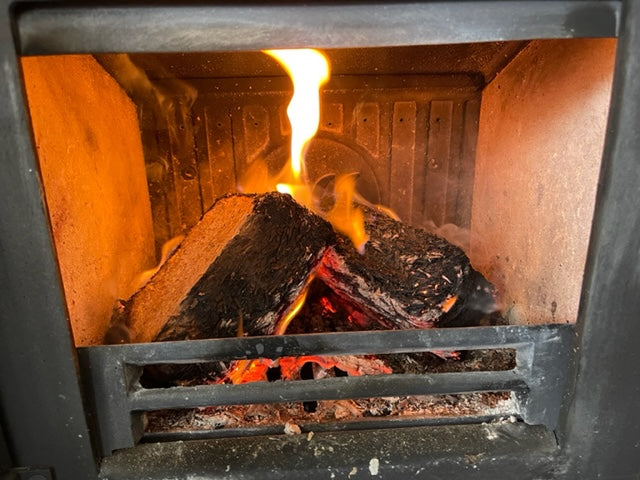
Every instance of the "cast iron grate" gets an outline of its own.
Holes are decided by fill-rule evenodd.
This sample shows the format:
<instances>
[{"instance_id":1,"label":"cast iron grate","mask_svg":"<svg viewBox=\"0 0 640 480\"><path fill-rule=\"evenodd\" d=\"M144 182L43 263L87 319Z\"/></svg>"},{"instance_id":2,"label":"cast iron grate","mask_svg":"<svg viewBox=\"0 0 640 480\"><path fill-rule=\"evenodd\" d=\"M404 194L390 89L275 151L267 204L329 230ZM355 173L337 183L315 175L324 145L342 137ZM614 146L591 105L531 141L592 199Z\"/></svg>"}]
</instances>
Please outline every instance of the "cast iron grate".
<instances>
[{"instance_id":1,"label":"cast iron grate","mask_svg":"<svg viewBox=\"0 0 640 480\"><path fill-rule=\"evenodd\" d=\"M417 330L356 332L236 338L88 347L78 348L80 364L93 406L103 455L109 455L115 450L135 446L143 434L143 413L148 411L218 405L232 405L276 402L328 400L411 395L427 395L506 391L514 391L519 417L526 423L555 427L568 370L574 326L553 324L534 326L504 326ZM138 383L143 366L157 364L179 364L237 359L268 358L308 355L356 355L511 348L516 351L516 368L506 371L492 371L340 377L286 382L261 382L236 385L229 384L144 388ZM375 426L379 428L386 424L380 420ZM387 426L397 425L392 420ZM443 423L452 421L443 417Z\"/></svg>"}]
</instances>

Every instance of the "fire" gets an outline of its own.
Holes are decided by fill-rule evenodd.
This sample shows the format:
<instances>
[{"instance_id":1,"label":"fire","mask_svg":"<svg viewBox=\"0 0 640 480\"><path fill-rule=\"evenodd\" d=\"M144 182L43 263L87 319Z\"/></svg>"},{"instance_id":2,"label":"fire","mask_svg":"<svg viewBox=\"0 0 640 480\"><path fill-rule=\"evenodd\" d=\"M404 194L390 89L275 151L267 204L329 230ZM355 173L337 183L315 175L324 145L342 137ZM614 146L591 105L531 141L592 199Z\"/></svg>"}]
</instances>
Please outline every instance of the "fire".
<instances>
[{"instance_id":1,"label":"fire","mask_svg":"<svg viewBox=\"0 0 640 480\"><path fill-rule=\"evenodd\" d=\"M320 87L329 79L329 66L326 57L319 51L312 49L296 49L292 50L265 50L265 53L279 61L287 71L293 82L294 93L288 107L287 111L292 127L291 152L290 165L294 180L299 180L304 168L304 153L310 139L314 137L318 129L320 116L320 104L319 93Z\"/></svg>"},{"instance_id":2,"label":"fire","mask_svg":"<svg viewBox=\"0 0 640 480\"><path fill-rule=\"evenodd\" d=\"M229 381L234 384L247 383L257 381L265 381L267 377L267 371L278 361L262 358L250 360L240 360L236 361L226 374L221 383ZM307 283L289 308L282 316L278 322L273 333L276 335L283 335L291 321L293 320L305 303L308 291L313 275ZM240 317L238 327L238 336L244 336L242 319Z\"/></svg>"},{"instance_id":3,"label":"fire","mask_svg":"<svg viewBox=\"0 0 640 480\"><path fill-rule=\"evenodd\" d=\"M220 383L225 383L229 382L235 384L249 383L259 381L267 381L267 373L270 368L280 367L281 380L297 380L300 376L300 371L304 364L311 362L316 364L326 371L336 367L345 372L350 376L373 375L391 374L393 370L380 359L372 358L360 358L353 356L330 356L326 357L315 355L308 356L284 357L275 360L264 358L237 361Z\"/></svg>"},{"instance_id":4,"label":"fire","mask_svg":"<svg viewBox=\"0 0 640 480\"><path fill-rule=\"evenodd\" d=\"M440 306L441 310L446 313L450 311L453 307L457 301L458 297L457 295L454 295L444 300Z\"/></svg>"},{"instance_id":5,"label":"fire","mask_svg":"<svg viewBox=\"0 0 640 480\"><path fill-rule=\"evenodd\" d=\"M291 321L293 320L304 304L307 296L308 291L309 281L301 293L296 299L292 305L283 317L278 323L274 332L275 335L283 335Z\"/></svg>"},{"instance_id":6,"label":"fire","mask_svg":"<svg viewBox=\"0 0 640 480\"><path fill-rule=\"evenodd\" d=\"M219 381L219 383L225 383L229 382L233 384L238 384L249 383L259 381L266 381L268 369L273 365L274 361L266 358L259 358L261 359L247 360L239 360L233 363L233 365L226 374L224 378Z\"/></svg>"},{"instance_id":7,"label":"fire","mask_svg":"<svg viewBox=\"0 0 640 480\"><path fill-rule=\"evenodd\" d=\"M143 286L149 281L168 259L178 247L184 238L184 235L180 235L172 238L163 244L161 251L161 258L158 264L154 268L146 270L137 275L132 284L131 292L135 292Z\"/></svg>"},{"instance_id":8,"label":"fire","mask_svg":"<svg viewBox=\"0 0 640 480\"><path fill-rule=\"evenodd\" d=\"M361 209L354 206L353 199L355 192L355 175L341 175L336 178L335 189L335 202L334 206L325 216L328 221L333 225L335 229L349 237L360 253L364 253L364 247L369 238L364 227L364 215Z\"/></svg>"},{"instance_id":9,"label":"fire","mask_svg":"<svg viewBox=\"0 0 640 480\"><path fill-rule=\"evenodd\" d=\"M257 161L252 164L240 183L241 191L258 193L275 190L291 195L299 203L327 219L337 230L350 238L361 254L368 239L364 225L364 216L360 208L354 206L355 190L355 178L353 174L337 175L333 192L334 202L330 211L321 211L314 198L313 187L306 174L305 154L310 141L318 131L320 118L320 87L329 80L329 65L327 59L320 51L312 49L294 49L290 50L265 50L264 52L278 61L286 70L293 82L294 92L287 110L292 132L289 160L284 170L275 175L269 174L267 165L263 162Z\"/></svg>"},{"instance_id":10,"label":"fire","mask_svg":"<svg viewBox=\"0 0 640 480\"><path fill-rule=\"evenodd\" d=\"M265 162L257 161L248 170L240 184L241 191L258 193L275 190L291 195L299 203L325 218L338 231L349 237L360 253L364 253L364 247L368 239L364 226L364 215L361 209L354 206L356 174L336 175L333 190L333 206L327 211L322 211L313 197L313 186L307 177L305 163L305 154L310 141L318 131L320 119L320 88L329 78L329 63L321 52L311 49L263 51L281 63L292 79L294 92L287 109L292 131L289 162L284 170L272 176ZM313 361L327 367L330 362L319 358L300 357L299 359L287 359L271 360L267 359L239 360L233 364L221 382L242 383L266 379L268 369L278 364L285 372L284 377L289 376L306 361ZM293 304L278 322L274 334L283 335L289 324L303 306L307 295L309 281ZM240 323L239 335L243 334Z\"/></svg>"}]
</instances>

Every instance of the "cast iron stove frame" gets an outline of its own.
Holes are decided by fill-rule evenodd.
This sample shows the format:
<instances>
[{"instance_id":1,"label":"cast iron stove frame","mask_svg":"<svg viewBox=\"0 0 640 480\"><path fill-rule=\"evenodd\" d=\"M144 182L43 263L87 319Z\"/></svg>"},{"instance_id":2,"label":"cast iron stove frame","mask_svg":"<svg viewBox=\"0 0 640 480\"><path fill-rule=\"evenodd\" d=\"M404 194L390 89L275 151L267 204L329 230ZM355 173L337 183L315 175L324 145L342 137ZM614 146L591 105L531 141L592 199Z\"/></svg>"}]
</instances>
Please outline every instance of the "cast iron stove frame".
<instances>
[{"instance_id":1,"label":"cast iron stove frame","mask_svg":"<svg viewBox=\"0 0 640 480\"><path fill-rule=\"evenodd\" d=\"M640 3L632 1L563 1L391 2L383 4L358 2L260 5L245 3L178 6L163 2L156 5L141 5L20 2L1 1L0 56L4 79L0 84L0 313L0 421L0 470L15 478L167 478L196 474L212 477L283 478L346 476L361 478L380 473L383 477L524 478L636 478L640 469L640 414L636 405L639 394L640 291L640 138L635 131L640 122L640 37ZM565 388L557 387L559 416L554 429L524 423L423 426L354 431L318 432L310 441L306 436L237 438L145 444L102 458L90 406L81 384L77 353L71 338L39 176L17 56L35 54L256 49L268 47L400 45L575 37L619 37L613 94L578 324L558 328L571 360ZM497 328L479 331L480 340L454 344L506 346ZM420 347L450 346L455 329L441 333L428 333ZM175 346L125 346L126 354L165 355ZM130 411L156 402L127 390ZM286 344L293 339L240 339L235 342L250 350L262 341ZM516 390L533 380L524 374ZM201 344L216 351L215 340Z\"/></svg>"}]
</instances>

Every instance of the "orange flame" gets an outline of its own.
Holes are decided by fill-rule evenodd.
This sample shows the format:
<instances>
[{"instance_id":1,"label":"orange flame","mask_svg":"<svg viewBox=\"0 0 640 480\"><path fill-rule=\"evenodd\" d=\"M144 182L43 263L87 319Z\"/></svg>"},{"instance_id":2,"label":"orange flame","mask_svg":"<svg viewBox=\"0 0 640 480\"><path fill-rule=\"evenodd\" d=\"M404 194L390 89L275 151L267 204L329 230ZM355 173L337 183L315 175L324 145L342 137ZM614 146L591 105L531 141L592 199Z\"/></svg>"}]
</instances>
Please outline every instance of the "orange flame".
<instances>
[{"instance_id":1,"label":"orange flame","mask_svg":"<svg viewBox=\"0 0 640 480\"><path fill-rule=\"evenodd\" d=\"M309 281L303 290L293 303L289 309L283 317L279 322L275 329L274 334L277 335L283 335L291 322L295 317L301 309L305 302L307 297Z\"/></svg>"},{"instance_id":2,"label":"orange flame","mask_svg":"<svg viewBox=\"0 0 640 480\"><path fill-rule=\"evenodd\" d=\"M313 189L306 180L304 157L309 142L315 135L318 129L320 116L319 88L329 79L329 67L327 59L321 52L311 49L300 49L298 50L265 50L264 52L281 63L292 79L294 92L287 110L292 130L289 171L281 172L278 179L269 178L279 192L290 194L300 203L322 215L340 232L347 235L361 254L368 239L364 226L364 217L361 210L354 206L355 180L354 175L342 175L337 177L334 191L335 201L333 209L327 213L319 211L313 200ZM265 168L257 166L253 168L264 177ZM253 178L245 183L254 182L256 176L254 171ZM291 179L287 184L282 179L287 177ZM265 191L260 187L257 191Z\"/></svg>"},{"instance_id":3,"label":"orange flame","mask_svg":"<svg viewBox=\"0 0 640 480\"><path fill-rule=\"evenodd\" d=\"M333 225L335 229L349 237L359 252L364 254L364 247L369 238L364 226L364 216L363 211L359 208L354 206L353 198L355 193L355 175L341 175L336 178L334 191L335 193L335 203L333 207L329 212L325 214L325 218Z\"/></svg>"},{"instance_id":4,"label":"orange flame","mask_svg":"<svg viewBox=\"0 0 640 480\"><path fill-rule=\"evenodd\" d=\"M223 379L221 379L219 383L225 383L229 381L233 384L240 384L267 380L267 372L274 362L274 360L263 358L248 360L241 360L235 361Z\"/></svg>"},{"instance_id":5,"label":"orange flame","mask_svg":"<svg viewBox=\"0 0 640 480\"><path fill-rule=\"evenodd\" d=\"M356 174L337 175L332 195L334 200L333 207L328 211L322 211L314 198L314 188L307 178L304 158L309 142L315 135L319 127L320 113L320 87L329 79L329 67L327 59L320 51L310 49L298 50L265 50L264 52L281 63L292 79L294 92L287 110L292 130L290 155L287 167L277 175L271 175L265 161L254 161L238 186L241 191L259 193L276 190L291 195L299 203L325 218L338 231L349 237L359 252L363 253L368 238L364 226L364 216L362 210L354 206ZM265 376L271 362L262 359L237 361L223 380L238 383L260 379ZM308 284L279 322L274 333L278 335L283 334L291 321L305 302Z\"/></svg>"},{"instance_id":6,"label":"orange flame","mask_svg":"<svg viewBox=\"0 0 640 480\"><path fill-rule=\"evenodd\" d=\"M448 297L442 302L440 306L441 310L445 313L448 313L455 304L458 298L458 295L455 295Z\"/></svg>"}]
</instances>

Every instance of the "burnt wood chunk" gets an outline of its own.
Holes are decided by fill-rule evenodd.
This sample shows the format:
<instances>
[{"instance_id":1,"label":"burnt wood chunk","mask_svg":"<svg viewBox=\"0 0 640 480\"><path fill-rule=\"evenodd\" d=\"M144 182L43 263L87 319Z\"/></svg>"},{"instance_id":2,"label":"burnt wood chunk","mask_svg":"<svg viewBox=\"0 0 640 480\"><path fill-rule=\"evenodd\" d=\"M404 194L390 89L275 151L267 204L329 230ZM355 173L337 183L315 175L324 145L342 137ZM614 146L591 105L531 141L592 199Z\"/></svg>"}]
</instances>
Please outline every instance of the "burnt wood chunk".
<instances>
[{"instance_id":1,"label":"burnt wood chunk","mask_svg":"<svg viewBox=\"0 0 640 480\"><path fill-rule=\"evenodd\" d=\"M232 195L219 199L187 235L175 252L151 279L127 301L123 303L117 324L125 324L131 333L130 340L137 342L223 337L235 336L244 333L251 335L272 334L278 321L288 310L312 277L328 245L335 242L335 234L329 224L294 201L290 196L274 192L260 195Z\"/></svg>"},{"instance_id":2,"label":"burnt wood chunk","mask_svg":"<svg viewBox=\"0 0 640 480\"><path fill-rule=\"evenodd\" d=\"M470 325L477 324L481 317L495 310L494 291L490 283L471 267L468 257L462 250L440 237L397 221L385 214L365 207L365 228L370 237L363 254L358 253L347 238L338 235L336 244L325 253L318 277L343 299L368 313L387 328L421 328Z\"/></svg>"}]
</instances>

